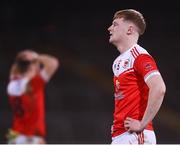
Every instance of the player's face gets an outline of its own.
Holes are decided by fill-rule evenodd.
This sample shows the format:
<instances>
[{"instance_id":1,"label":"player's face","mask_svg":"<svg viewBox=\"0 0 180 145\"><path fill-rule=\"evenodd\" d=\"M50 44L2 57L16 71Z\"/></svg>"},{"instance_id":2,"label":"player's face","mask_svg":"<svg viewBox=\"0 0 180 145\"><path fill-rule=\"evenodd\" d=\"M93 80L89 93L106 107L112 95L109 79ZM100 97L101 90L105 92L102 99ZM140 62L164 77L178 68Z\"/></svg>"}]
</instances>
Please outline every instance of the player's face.
<instances>
[{"instance_id":1,"label":"player's face","mask_svg":"<svg viewBox=\"0 0 180 145\"><path fill-rule=\"evenodd\" d=\"M128 26L126 20L125 22L123 18L117 18L113 20L112 24L108 29L110 35L109 42L114 44L119 43L126 38L126 35L128 30Z\"/></svg>"},{"instance_id":2,"label":"player's face","mask_svg":"<svg viewBox=\"0 0 180 145\"><path fill-rule=\"evenodd\" d=\"M39 67L38 54L34 52L28 51L24 51L26 52L23 52L26 59L27 60L31 62L30 66L30 70L37 71L39 71Z\"/></svg>"}]
</instances>

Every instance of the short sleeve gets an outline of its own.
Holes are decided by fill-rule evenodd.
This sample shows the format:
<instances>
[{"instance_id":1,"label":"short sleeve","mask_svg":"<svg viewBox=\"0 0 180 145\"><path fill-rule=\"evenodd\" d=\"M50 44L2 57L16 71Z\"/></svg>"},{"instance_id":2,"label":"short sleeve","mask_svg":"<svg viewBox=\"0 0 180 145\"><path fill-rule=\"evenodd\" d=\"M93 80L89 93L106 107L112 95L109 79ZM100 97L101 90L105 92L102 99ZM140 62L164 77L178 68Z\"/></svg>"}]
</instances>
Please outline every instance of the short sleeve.
<instances>
[{"instance_id":1,"label":"short sleeve","mask_svg":"<svg viewBox=\"0 0 180 145\"><path fill-rule=\"evenodd\" d=\"M24 77L25 78L13 79L15 80L10 80L9 84L8 82L7 91L8 95L13 96L21 96L26 90L27 85L29 81L29 79Z\"/></svg>"},{"instance_id":2,"label":"short sleeve","mask_svg":"<svg viewBox=\"0 0 180 145\"><path fill-rule=\"evenodd\" d=\"M150 55L146 54L142 54L140 55L135 59L134 64L134 69L139 75L143 77L145 82L150 78L155 75L160 75L160 74L155 61Z\"/></svg>"},{"instance_id":3,"label":"short sleeve","mask_svg":"<svg viewBox=\"0 0 180 145\"><path fill-rule=\"evenodd\" d=\"M45 70L41 70L40 75L42 79L46 82L48 82L50 78L49 77L46 71Z\"/></svg>"}]
</instances>

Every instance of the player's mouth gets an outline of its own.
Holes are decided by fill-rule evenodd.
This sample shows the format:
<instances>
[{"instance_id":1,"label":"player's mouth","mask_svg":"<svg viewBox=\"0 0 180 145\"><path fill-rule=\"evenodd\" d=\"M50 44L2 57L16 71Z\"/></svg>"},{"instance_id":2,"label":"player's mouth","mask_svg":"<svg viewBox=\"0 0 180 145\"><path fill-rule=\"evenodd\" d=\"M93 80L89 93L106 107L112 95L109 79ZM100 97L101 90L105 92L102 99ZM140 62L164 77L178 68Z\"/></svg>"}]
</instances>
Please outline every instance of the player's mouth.
<instances>
[{"instance_id":1,"label":"player's mouth","mask_svg":"<svg viewBox=\"0 0 180 145\"><path fill-rule=\"evenodd\" d=\"M109 33L110 37L111 38L113 34L111 32Z\"/></svg>"},{"instance_id":2,"label":"player's mouth","mask_svg":"<svg viewBox=\"0 0 180 145\"><path fill-rule=\"evenodd\" d=\"M113 38L113 34L111 32L109 35L109 42L111 42Z\"/></svg>"}]
</instances>

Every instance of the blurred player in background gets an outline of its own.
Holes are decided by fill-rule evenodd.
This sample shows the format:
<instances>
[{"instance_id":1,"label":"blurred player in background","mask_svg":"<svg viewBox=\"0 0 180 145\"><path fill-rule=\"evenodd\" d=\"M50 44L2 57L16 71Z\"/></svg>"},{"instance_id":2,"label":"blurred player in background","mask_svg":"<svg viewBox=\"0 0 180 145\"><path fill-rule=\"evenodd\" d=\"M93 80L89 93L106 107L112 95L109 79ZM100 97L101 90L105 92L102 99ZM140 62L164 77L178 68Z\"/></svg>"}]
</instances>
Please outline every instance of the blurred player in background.
<instances>
[{"instance_id":1,"label":"blurred player in background","mask_svg":"<svg viewBox=\"0 0 180 145\"><path fill-rule=\"evenodd\" d=\"M156 144L156 138L153 129L152 121L155 116L159 110L164 98L166 88L164 82L155 62L153 58L144 48L137 44L138 42L139 36L143 34L146 28L146 24L142 14L136 10L130 9L124 9L116 12L113 19L112 25L108 29L110 35L109 42L116 46L118 50L121 54L116 58L113 64L114 82L115 94L114 92L115 102L114 119L112 127L112 144Z\"/></svg>"},{"instance_id":2,"label":"blurred player in background","mask_svg":"<svg viewBox=\"0 0 180 145\"><path fill-rule=\"evenodd\" d=\"M12 127L9 131L7 135L8 143L11 144L29 144L33 143L38 144L42 144L46 143L45 140L46 131L45 126L45 116L44 99L44 95L45 84L49 81L56 71L59 65L58 59L53 56L46 54L38 54L37 52L30 50L25 50L18 53L12 66L10 73L10 79L9 83L7 87L7 91L9 98L10 104L12 108L13 112L13 120Z\"/></svg>"}]
</instances>

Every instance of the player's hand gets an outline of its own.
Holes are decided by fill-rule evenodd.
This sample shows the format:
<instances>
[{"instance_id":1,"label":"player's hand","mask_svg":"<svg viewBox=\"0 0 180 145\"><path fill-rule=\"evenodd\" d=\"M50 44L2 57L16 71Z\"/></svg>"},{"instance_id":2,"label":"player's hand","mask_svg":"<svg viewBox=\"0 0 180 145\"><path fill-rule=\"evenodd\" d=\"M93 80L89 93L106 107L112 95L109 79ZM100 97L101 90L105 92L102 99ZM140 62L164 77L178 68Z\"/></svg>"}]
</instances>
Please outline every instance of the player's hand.
<instances>
[{"instance_id":1,"label":"player's hand","mask_svg":"<svg viewBox=\"0 0 180 145\"><path fill-rule=\"evenodd\" d=\"M124 126L126 130L127 128L127 131L132 133L133 132L141 132L144 128L139 120L134 119L129 117L127 117L124 122Z\"/></svg>"}]
</instances>

